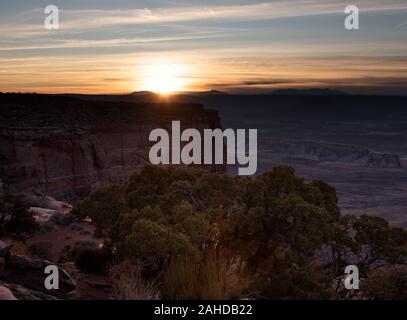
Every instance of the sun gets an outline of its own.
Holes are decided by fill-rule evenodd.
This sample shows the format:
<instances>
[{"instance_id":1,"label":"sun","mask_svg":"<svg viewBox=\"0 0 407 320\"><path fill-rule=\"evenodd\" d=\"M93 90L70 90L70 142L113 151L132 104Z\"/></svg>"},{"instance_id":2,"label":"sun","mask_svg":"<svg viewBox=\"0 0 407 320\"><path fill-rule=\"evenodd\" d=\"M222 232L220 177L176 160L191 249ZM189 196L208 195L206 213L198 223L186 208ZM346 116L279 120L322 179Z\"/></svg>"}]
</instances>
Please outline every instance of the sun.
<instances>
[{"instance_id":1,"label":"sun","mask_svg":"<svg viewBox=\"0 0 407 320\"><path fill-rule=\"evenodd\" d=\"M175 64L157 64L145 67L142 83L142 90L149 91L165 95L171 94L175 92L185 90L186 81L185 80L185 68L183 65Z\"/></svg>"}]
</instances>

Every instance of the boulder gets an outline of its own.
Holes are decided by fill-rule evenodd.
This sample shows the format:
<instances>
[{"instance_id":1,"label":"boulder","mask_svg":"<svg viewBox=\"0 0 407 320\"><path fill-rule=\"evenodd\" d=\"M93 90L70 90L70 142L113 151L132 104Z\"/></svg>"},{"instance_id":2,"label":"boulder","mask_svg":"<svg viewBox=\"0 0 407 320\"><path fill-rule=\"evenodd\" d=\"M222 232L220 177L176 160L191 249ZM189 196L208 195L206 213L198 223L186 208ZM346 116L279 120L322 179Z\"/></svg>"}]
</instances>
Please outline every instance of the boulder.
<instances>
[{"instance_id":1,"label":"boulder","mask_svg":"<svg viewBox=\"0 0 407 320\"><path fill-rule=\"evenodd\" d=\"M4 286L0 285L0 300L17 300L13 293L12 293L10 289Z\"/></svg>"},{"instance_id":2,"label":"boulder","mask_svg":"<svg viewBox=\"0 0 407 320\"><path fill-rule=\"evenodd\" d=\"M31 290L21 285L17 284L8 283L0 282L0 301L1 299L1 288L4 288L4 294L5 300L58 300L55 296L44 293L40 291Z\"/></svg>"},{"instance_id":3,"label":"boulder","mask_svg":"<svg viewBox=\"0 0 407 320\"><path fill-rule=\"evenodd\" d=\"M59 274L59 290L47 290L44 285L44 281L47 276L44 272L45 268L49 265L55 265L55 263L39 259L33 259L23 256L15 255L11 255L6 263L1 276L4 281L10 283L22 285L28 289L45 293L46 294L55 296L59 298L63 298L67 297L68 293L75 290L76 286L75 282L65 270L58 266Z\"/></svg>"},{"instance_id":4,"label":"boulder","mask_svg":"<svg viewBox=\"0 0 407 320\"><path fill-rule=\"evenodd\" d=\"M66 214L72 211L73 206L67 203L60 201L58 201L53 198L49 196L46 196L42 198L42 199L39 206L45 208L56 211L56 212L60 213L64 213Z\"/></svg>"},{"instance_id":5,"label":"boulder","mask_svg":"<svg viewBox=\"0 0 407 320\"><path fill-rule=\"evenodd\" d=\"M56 210L40 208L38 207L30 207L29 210L32 213L33 217L38 224L42 225L48 222L57 212Z\"/></svg>"}]
</instances>

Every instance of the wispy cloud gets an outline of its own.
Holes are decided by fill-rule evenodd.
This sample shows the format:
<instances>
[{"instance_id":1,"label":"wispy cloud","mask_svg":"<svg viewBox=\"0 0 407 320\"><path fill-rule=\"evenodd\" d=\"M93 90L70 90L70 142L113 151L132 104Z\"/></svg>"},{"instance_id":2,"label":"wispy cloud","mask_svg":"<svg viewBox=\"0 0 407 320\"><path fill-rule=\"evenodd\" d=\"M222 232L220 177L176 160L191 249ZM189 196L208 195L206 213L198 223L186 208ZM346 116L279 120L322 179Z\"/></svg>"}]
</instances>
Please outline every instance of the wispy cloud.
<instances>
[{"instance_id":1,"label":"wispy cloud","mask_svg":"<svg viewBox=\"0 0 407 320\"><path fill-rule=\"evenodd\" d=\"M263 86L272 86L285 84L285 85L294 83L294 81L293 80L285 79L258 79L256 80L241 81L229 82L210 83L209 82L208 87L215 88L231 88L242 87Z\"/></svg>"},{"instance_id":2,"label":"wispy cloud","mask_svg":"<svg viewBox=\"0 0 407 320\"><path fill-rule=\"evenodd\" d=\"M407 26L407 20L399 24L394 28L398 29L401 29L405 26Z\"/></svg>"},{"instance_id":3,"label":"wispy cloud","mask_svg":"<svg viewBox=\"0 0 407 320\"><path fill-rule=\"evenodd\" d=\"M232 88L248 88L252 90L259 88L297 86L368 86L385 87L405 85L407 76L407 45L402 30L406 27L407 2L403 0L355 0L361 11L361 31L347 32L343 26L344 9L349 1L325 0L301 0L257 2L242 5L230 0L227 5L212 4L216 1L193 1L194 5L177 1L162 2L160 7L116 10L112 4L104 10L89 9L86 5L90 0L83 0L83 4L76 10L61 8L61 29L56 31L45 30L43 23L45 16L42 9L21 12L18 16L2 19L0 23L0 90L11 90L51 92L121 92L138 90L143 67L150 64L153 56L163 57L176 56L175 61L191 66L191 72L185 75L191 85L189 89Z\"/></svg>"},{"instance_id":4,"label":"wispy cloud","mask_svg":"<svg viewBox=\"0 0 407 320\"><path fill-rule=\"evenodd\" d=\"M151 9L147 8L131 10L100 10L90 9L68 10L61 9L61 32L74 32L118 26L133 25L149 25L204 20L215 21L246 21L267 20L306 16L314 16L328 14L342 14L347 3L338 1L296 0L290 1L272 1L260 3L241 5L225 5L170 7ZM9 36L18 37L26 37L43 34L47 32L39 22L44 16L43 9L36 9L20 14L21 21L15 24L0 24L3 39ZM390 3L376 0L358 1L362 3L361 10L365 12L384 11L398 11L407 10L407 2L396 2ZM56 33L52 31L47 34Z\"/></svg>"},{"instance_id":5,"label":"wispy cloud","mask_svg":"<svg viewBox=\"0 0 407 320\"><path fill-rule=\"evenodd\" d=\"M151 9L147 8L135 10L66 10L63 13L67 21L62 24L62 27L68 29L82 29L108 27L120 25L147 24L178 22L198 20L219 20L224 21L224 19L235 20L267 20L292 17L309 16L338 13L342 14L347 3L338 1L294 0L292 1L276 1L244 5L236 5L194 6ZM361 10L366 12L379 11L394 11L407 10L407 2L391 3L381 1L370 0L367 2L361 1L369 5L361 6Z\"/></svg>"},{"instance_id":6,"label":"wispy cloud","mask_svg":"<svg viewBox=\"0 0 407 320\"><path fill-rule=\"evenodd\" d=\"M125 39L127 38L119 39L91 40L73 39L61 40L57 40L52 43L46 43L38 45L29 45L5 47L0 47L0 51L32 50L45 49L56 49L79 48L106 47L130 46L139 44L154 43L167 42L180 41L193 40L206 39L218 37L220 35L214 34L207 34L205 35L193 35L181 37L165 37L147 38Z\"/></svg>"}]
</instances>

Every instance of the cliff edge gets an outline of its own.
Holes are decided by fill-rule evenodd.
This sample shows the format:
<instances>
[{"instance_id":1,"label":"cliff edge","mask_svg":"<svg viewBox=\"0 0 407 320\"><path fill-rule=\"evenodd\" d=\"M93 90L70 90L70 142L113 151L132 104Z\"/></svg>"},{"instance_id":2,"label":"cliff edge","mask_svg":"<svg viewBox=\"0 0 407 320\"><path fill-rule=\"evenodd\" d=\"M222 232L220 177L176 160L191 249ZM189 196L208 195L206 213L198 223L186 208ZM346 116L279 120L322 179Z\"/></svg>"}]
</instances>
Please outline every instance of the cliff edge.
<instances>
[{"instance_id":1,"label":"cliff edge","mask_svg":"<svg viewBox=\"0 0 407 320\"><path fill-rule=\"evenodd\" d=\"M49 195L61 199L70 199L83 196L93 189L103 184L123 181L132 173L148 162L148 153L152 143L148 141L150 131L157 128L170 129L172 120L180 120L183 128L212 129L221 127L220 118L216 111L204 109L202 105L197 104L157 103L137 103L86 101L68 97L33 94L0 94L0 193L32 192ZM224 171L222 166L212 166L207 169L214 171Z\"/></svg>"}]
</instances>

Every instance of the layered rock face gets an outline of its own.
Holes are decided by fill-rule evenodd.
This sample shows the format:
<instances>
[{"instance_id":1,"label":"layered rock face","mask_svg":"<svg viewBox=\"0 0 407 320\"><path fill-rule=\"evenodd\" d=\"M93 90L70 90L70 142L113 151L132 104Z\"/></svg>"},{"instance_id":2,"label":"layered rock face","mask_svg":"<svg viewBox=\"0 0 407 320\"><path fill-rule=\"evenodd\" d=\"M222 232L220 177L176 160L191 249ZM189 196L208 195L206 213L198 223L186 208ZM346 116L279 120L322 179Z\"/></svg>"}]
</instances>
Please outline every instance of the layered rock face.
<instances>
[{"instance_id":1,"label":"layered rock face","mask_svg":"<svg viewBox=\"0 0 407 320\"><path fill-rule=\"evenodd\" d=\"M330 144L318 142L306 141L269 141L268 145L272 154L278 154L296 158L306 159L321 162L328 162L350 164L366 167L381 168L400 168L402 167L399 155L383 153L378 153L367 149L349 145L334 144Z\"/></svg>"},{"instance_id":2,"label":"layered rock face","mask_svg":"<svg viewBox=\"0 0 407 320\"><path fill-rule=\"evenodd\" d=\"M148 141L151 130L158 128L164 128L171 132L171 121L180 120L182 128L195 128L201 131L206 128L221 128L220 119L216 111L208 110L197 104L176 104L172 103L142 104L113 102L109 103L86 101L71 98L47 95L0 94L0 192L6 193L33 192L50 195L59 199L68 199L82 196L94 188L104 184L122 181L149 161L148 154L152 143ZM209 170L220 171L225 170L224 166L210 166Z\"/></svg>"},{"instance_id":3,"label":"layered rock face","mask_svg":"<svg viewBox=\"0 0 407 320\"><path fill-rule=\"evenodd\" d=\"M66 298L73 294L76 287L76 283L64 269L58 266L59 286L59 290L47 290L44 285L44 281L46 277L44 271L47 266L56 264L49 261L38 259L34 259L27 257L13 254L9 251L11 247L0 241L0 300L53 300L60 298Z\"/></svg>"}]
</instances>

